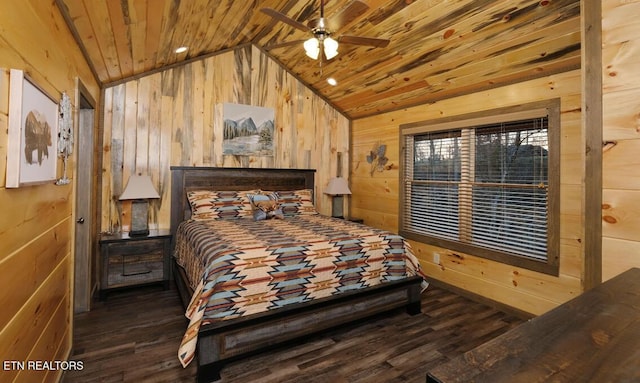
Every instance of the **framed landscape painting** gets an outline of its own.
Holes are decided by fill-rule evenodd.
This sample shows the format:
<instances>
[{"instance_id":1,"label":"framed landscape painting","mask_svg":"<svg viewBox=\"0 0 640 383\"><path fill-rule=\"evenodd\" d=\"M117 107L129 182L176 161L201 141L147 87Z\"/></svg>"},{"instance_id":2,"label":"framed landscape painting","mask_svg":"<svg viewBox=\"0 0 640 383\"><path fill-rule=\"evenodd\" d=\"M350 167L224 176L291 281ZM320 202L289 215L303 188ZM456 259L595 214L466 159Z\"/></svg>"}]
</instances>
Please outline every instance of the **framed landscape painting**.
<instances>
[{"instance_id":1,"label":"framed landscape painting","mask_svg":"<svg viewBox=\"0 0 640 383\"><path fill-rule=\"evenodd\" d=\"M56 179L58 106L56 102L32 82L21 70L11 69L10 74L10 88L8 134L6 188L15 188L21 186L52 182Z\"/></svg>"},{"instance_id":2,"label":"framed landscape painting","mask_svg":"<svg viewBox=\"0 0 640 383\"><path fill-rule=\"evenodd\" d=\"M273 156L274 150L274 109L270 108L239 104L223 103L223 154L232 155Z\"/></svg>"}]
</instances>

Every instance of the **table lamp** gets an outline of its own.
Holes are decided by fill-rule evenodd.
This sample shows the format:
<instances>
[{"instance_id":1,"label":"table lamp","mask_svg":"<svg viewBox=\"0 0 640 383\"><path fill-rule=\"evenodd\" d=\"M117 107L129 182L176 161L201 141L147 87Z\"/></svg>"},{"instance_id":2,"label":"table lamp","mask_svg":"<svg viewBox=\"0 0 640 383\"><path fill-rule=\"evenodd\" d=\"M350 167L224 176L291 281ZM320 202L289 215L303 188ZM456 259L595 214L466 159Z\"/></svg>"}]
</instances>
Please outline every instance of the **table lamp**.
<instances>
[{"instance_id":1,"label":"table lamp","mask_svg":"<svg viewBox=\"0 0 640 383\"><path fill-rule=\"evenodd\" d=\"M339 218L344 218L344 209L343 196L352 194L348 186L347 180L341 177L333 177L329 182L324 192L326 194L333 196L332 203L332 217Z\"/></svg>"},{"instance_id":2,"label":"table lamp","mask_svg":"<svg viewBox=\"0 0 640 383\"><path fill-rule=\"evenodd\" d=\"M160 197L152 184L150 176L134 175L129 178L127 185L119 200L132 200L131 211L131 226L129 236L146 236L149 234L148 223L148 218L149 206L148 199L156 199Z\"/></svg>"}]
</instances>

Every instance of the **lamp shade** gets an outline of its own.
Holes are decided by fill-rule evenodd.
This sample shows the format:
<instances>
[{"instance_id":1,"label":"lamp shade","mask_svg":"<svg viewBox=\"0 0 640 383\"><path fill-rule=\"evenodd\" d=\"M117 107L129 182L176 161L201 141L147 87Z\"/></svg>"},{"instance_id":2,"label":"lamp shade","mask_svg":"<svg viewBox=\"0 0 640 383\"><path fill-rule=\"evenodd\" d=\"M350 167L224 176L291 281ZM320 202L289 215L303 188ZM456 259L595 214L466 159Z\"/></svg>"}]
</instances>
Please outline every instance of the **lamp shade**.
<instances>
[{"instance_id":1,"label":"lamp shade","mask_svg":"<svg viewBox=\"0 0 640 383\"><path fill-rule=\"evenodd\" d=\"M329 182L324 192L325 194L334 195L343 195L352 194L348 186L347 180L341 177L333 177Z\"/></svg>"},{"instance_id":2,"label":"lamp shade","mask_svg":"<svg viewBox=\"0 0 640 383\"><path fill-rule=\"evenodd\" d=\"M319 41L318 39L314 37L309 39L305 41L303 45L306 53L310 58L314 59L314 60L318 58L320 50L319 47Z\"/></svg>"},{"instance_id":3,"label":"lamp shade","mask_svg":"<svg viewBox=\"0 0 640 383\"><path fill-rule=\"evenodd\" d=\"M327 59L329 60L336 56L338 53L338 42L330 37L328 37L323 40L324 52Z\"/></svg>"},{"instance_id":4,"label":"lamp shade","mask_svg":"<svg viewBox=\"0 0 640 383\"><path fill-rule=\"evenodd\" d=\"M126 187L119 199L122 200L147 199L156 199L161 197L159 195L153 186L150 176L134 175L130 177Z\"/></svg>"}]
</instances>

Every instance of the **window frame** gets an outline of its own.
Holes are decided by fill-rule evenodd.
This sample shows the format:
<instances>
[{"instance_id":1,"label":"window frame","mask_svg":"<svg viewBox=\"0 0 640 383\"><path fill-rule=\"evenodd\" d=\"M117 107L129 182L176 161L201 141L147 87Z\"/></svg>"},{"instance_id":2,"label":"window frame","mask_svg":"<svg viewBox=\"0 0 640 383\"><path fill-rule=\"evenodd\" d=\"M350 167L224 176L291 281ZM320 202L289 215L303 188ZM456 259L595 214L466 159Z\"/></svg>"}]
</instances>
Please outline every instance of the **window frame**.
<instances>
[{"instance_id":1,"label":"window frame","mask_svg":"<svg viewBox=\"0 0 640 383\"><path fill-rule=\"evenodd\" d=\"M523 268L555 276L559 276L560 244L560 148L561 143L560 106L560 99L554 99L442 118L400 125L399 133L400 153L399 201L399 219L398 223L399 233L406 238L423 243ZM474 129L483 125L513 121L521 119L544 117L548 117L547 139L548 143L547 231L547 260L541 260L504 251L492 249L472 244L414 232L406 228L405 215L405 204L409 196L405 195L407 188L407 170L408 156L413 157L413 147L407 148L407 138L427 133L467 129Z\"/></svg>"}]
</instances>

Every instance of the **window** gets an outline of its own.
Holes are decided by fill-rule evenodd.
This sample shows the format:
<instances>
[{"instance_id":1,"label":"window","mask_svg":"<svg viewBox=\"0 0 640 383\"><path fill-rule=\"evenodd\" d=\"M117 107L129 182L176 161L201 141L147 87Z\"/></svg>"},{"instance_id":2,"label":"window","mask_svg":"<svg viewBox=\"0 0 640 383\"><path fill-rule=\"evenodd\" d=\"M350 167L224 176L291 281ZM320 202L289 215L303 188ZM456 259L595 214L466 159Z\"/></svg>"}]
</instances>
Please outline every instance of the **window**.
<instances>
[{"instance_id":1,"label":"window","mask_svg":"<svg viewBox=\"0 0 640 383\"><path fill-rule=\"evenodd\" d=\"M403 162L401 173L401 196L400 233L410 239L554 275L558 275L559 230L559 100L544 102L467 115L453 119L430 121L402 126Z\"/></svg>"}]
</instances>

